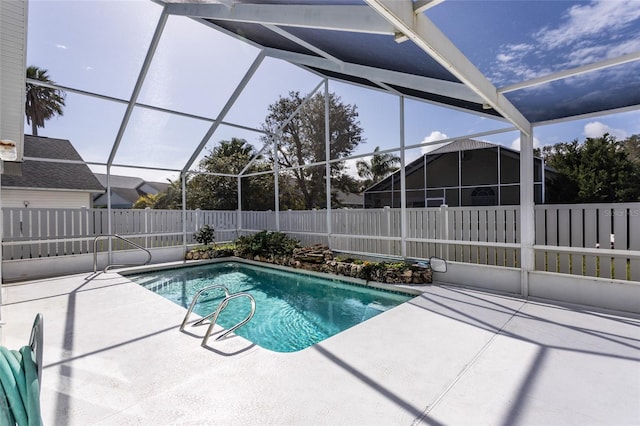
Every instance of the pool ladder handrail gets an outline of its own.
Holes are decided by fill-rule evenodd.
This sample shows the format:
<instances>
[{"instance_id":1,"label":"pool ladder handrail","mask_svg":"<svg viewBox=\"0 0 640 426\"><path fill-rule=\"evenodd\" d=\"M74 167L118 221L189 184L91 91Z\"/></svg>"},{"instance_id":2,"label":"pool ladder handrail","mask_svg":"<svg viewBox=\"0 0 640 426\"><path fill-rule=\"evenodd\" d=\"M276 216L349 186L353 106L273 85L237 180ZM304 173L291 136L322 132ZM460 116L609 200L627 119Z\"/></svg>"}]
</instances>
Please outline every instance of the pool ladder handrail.
<instances>
[{"instance_id":1,"label":"pool ladder handrail","mask_svg":"<svg viewBox=\"0 0 640 426\"><path fill-rule=\"evenodd\" d=\"M226 286L222 285L211 285L206 287L199 290L194 296L180 327L180 331L184 331L189 318L198 300L202 294L206 291L216 289L222 289L225 293L225 297L228 297L230 295L229 291ZM214 314L212 313L193 324L195 325L202 324L205 320L210 318Z\"/></svg>"},{"instance_id":2,"label":"pool ladder handrail","mask_svg":"<svg viewBox=\"0 0 640 426\"><path fill-rule=\"evenodd\" d=\"M205 320L211 320L204 337L201 346L205 347L212 333L217 321L220 312L226 308L229 300L240 297L246 297L250 300L251 306L251 311L247 317L223 333L215 339L217 341L223 338L248 322L252 319L255 313L256 303L254 297L250 294L245 292L241 292L230 294L228 289L223 285L212 285L199 290L195 295L189 307L180 327L180 331L184 331L189 318L200 296L206 291L216 289L221 289L225 292L225 296L214 312L202 318L194 323L194 326L202 324Z\"/></svg>"},{"instance_id":3,"label":"pool ladder handrail","mask_svg":"<svg viewBox=\"0 0 640 426\"><path fill-rule=\"evenodd\" d=\"M119 239L133 246L138 249L142 250L146 252L148 257L144 263L140 264L107 264L103 270L103 272L107 272L109 268L118 267L141 266L149 264L152 258L151 252L147 249L141 245L137 244L132 241L117 234L102 234L95 237L93 241L93 265L94 273L98 272L97 271L97 241L102 238L109 238L114 237Z\"/></svg>"},{"instance_id":4,"label":"pool ladder handrail","mask_svg":"<svg viewBox=\"0 0 640 426\"><path fill-rule=\"evenodd\" d=\"M227 305L229 300L240 297L245 297L249 298L251 305L251 311L247 317L223 333L215 339L217 341L222 339L251 320L255 313L256 303L254 298L251 294L244 292L239 292L225 297L211 317L211 321L202 341L201 346L206 347L208 341L213 331L219 314Z\"/></svg>"}]
</instances>

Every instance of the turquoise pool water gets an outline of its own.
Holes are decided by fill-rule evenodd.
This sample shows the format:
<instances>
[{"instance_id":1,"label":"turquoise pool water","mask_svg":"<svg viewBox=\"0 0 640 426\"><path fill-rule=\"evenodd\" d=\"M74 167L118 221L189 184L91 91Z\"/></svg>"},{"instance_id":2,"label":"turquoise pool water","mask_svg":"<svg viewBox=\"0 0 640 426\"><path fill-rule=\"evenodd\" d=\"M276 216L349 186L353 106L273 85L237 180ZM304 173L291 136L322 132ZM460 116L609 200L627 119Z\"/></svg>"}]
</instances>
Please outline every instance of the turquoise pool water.
<instances>
[{"instance_id":1,"label":"turquoise pool water","mask_svg":"<svg viewBox=\"0 0 640 426\"><path fill-rule=\"evenodd\" d=\"M279 352L294 352L310 346L396 306L414 297L410 295L371 289L332 279L322 279L313 276L235 262L226 262L200 266L150 272L127 276L144 287L188 309L196 291L210 285L219 284L226 286L231 294L238 292L248 292L256 299L256 311L252 320L235 331L235 333L264 348ZM229 300L229 306L223 310L217 322L227 330L247 316L250 310L250 302L245 297ZM197 314L204 316L214 311L224 296L223 290L216 290L202 295L194 310Z\"/></svg>"}]
</instances>

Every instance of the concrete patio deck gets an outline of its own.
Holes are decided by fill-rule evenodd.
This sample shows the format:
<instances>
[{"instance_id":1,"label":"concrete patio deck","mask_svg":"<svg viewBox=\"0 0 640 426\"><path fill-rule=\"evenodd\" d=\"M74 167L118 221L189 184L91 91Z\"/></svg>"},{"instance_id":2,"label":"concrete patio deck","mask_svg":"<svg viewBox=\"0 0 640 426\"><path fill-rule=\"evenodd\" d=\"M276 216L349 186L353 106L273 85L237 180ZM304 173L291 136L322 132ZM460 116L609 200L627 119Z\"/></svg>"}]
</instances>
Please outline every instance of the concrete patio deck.
<instances>
[{"instance_id":1,"label":"concrete patio deck","mask_svg":"<svg viewBox=\"0 0 640 426\"><path fill-rule=\"evenodd\" d=\"M35 313L43 312L45 332L41 405L45 425L119 425L220 424L445 425L475 424L484 425L623 425L640 424L640 319L545 304L445 285L426 286L421 296L303 351L286 354L270 352L237 337L213 343L211 351L199 346L204 327L191 328L188 334L177 331L186 310L117 274L111 273L94 276L87 274L25 283L4 288L4 345L14 350L27 343Z\"/></svg>"}]
</instances>

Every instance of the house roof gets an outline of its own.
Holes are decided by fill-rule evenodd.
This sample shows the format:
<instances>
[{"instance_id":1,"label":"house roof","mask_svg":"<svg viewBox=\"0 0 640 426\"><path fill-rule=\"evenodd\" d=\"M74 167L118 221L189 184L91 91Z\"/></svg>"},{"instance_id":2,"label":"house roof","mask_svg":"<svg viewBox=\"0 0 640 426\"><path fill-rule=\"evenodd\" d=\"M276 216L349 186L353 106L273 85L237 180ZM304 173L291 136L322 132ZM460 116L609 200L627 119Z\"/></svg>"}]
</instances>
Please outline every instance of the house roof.
<instances>
[{"instance_id":1,"label":"house roof","mask_svg":"<svg viewBox=\"0 0 640 426\"><path fill-rule=\"evenodd\" d=\"M110 178L111 187L114 188L134 190L139 190L142 186L146 185L154 189L158 192L163 192L171 185L166 182L161 182L145 181L144 179L137 177L115 175L111 175ZM96 177L103 186L107 187L107 174L95 173ZM147 190L142 192L148 192Z\"/></svg>"},{"instance_id":2,"label":"house roof","mask_svg":"<svg viewBox=\"0 0 640 426\"><path fill-rule=\"evenodd\" d=\"M103 192L104 188L96 178L87 165L83 164L57 163L26 159L21 165L21 175L2 175L2 187L79 190L93 192ZM84 161L68 140L24 135L24 158L35 158L80 161Z\"/></svg>"},{"instance_id":3,"label":"house roof","mask_svg":"<svg viewBox=\"0 0 640 426\"><path fill-rule=\"evenodd\" d=\"M117 175L110 175L110 184L112 194L116 194L121 198L131 204L133 204L142 196L149 194L156 194L165 191L170 185L169 183L157 182L150 182L138 177L123 176ZM107 174L94 173L96 177L106 189L107 184ZM94 201L94 205L106 205L106 197L96 197Z\"/></svg>"},{"instance_id":4,"label":"house roof","mask_svg":"<svg viewBox=\"0 0 640 426\"><path fill-rule=\"evenodd\" d=\"M452 152L464 151L471 150L488 148L497 147L498 145L489 142L471 139L460 139L447 144L434 150L427 153L427 155L438 154L442 154Z\"/></svg>"},{"instance_id":5,"label":"house roof","mask_svg":"<svg viewBox=\"0 0 640 426\"><path fill-rule=\"evenodd\" d=\"M145 182L142 178L126 176L112 175L110 177L110 183L112 188L135 189L145 183ZM102 185L106 188L107 184L107 174L95 173L95 176Z\"/></svg>"},{"instance_id":6,"label":"house roof","mask_svg":"<svg viewBox=\"0 0 640 426\"><path fill-rule=\"evenodd\" d=\"M335 191L336 197L341 204L345 206L355 206L364 207L364 193L348 193L341 191Z\"/></svg>"},{"instance_id":7,"label":"house roof","mask_svg":"<svg viewBox=\"0 0 640 426\"><path fill-rule=\"evenodd\" d=\"M507 151L519 157L520 152L514 149L484 141L476 140L467 138L456 140L427 153L424 154L404 167L407 175L422 167L425 156L428 163L439 157L439 155L455 152L494 148L499 148L503 151ZM384 185L394 176L401 172L398 170L365 190L365 192L373 190L377 187ZM545 170L552 170L547 167L545 165Z\"/></svg>"}]
</instances>

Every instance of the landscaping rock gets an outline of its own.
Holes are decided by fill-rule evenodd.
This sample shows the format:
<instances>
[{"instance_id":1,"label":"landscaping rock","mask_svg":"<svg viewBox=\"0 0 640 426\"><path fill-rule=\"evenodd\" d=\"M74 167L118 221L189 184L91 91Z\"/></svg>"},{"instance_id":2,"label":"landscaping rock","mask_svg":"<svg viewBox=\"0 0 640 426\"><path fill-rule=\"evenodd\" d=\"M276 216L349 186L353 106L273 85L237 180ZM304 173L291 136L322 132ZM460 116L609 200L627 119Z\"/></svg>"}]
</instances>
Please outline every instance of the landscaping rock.
<instances>
[{"instance_id":1,"label":"landscaping rock","mask_svg":"<svg viewBox=\"0 0 640 426\"><path fill-rule=\"evenodd\" d=\"M185 258L189 260L193 260L235 256L248 258L255 261L292 267L307 270L335 274L372 281L393 284L428 284L432 282L432 272L430 268L419 267L414 265L394 263L354 261L350 259L343 261L337 261L328 246L322 244L318 244L313 246L296 248L291 256L266 256L254 255L243 256L231 249L212 249L204 252L194 251L187 252Z\"/></svg>"}]
</instances>

